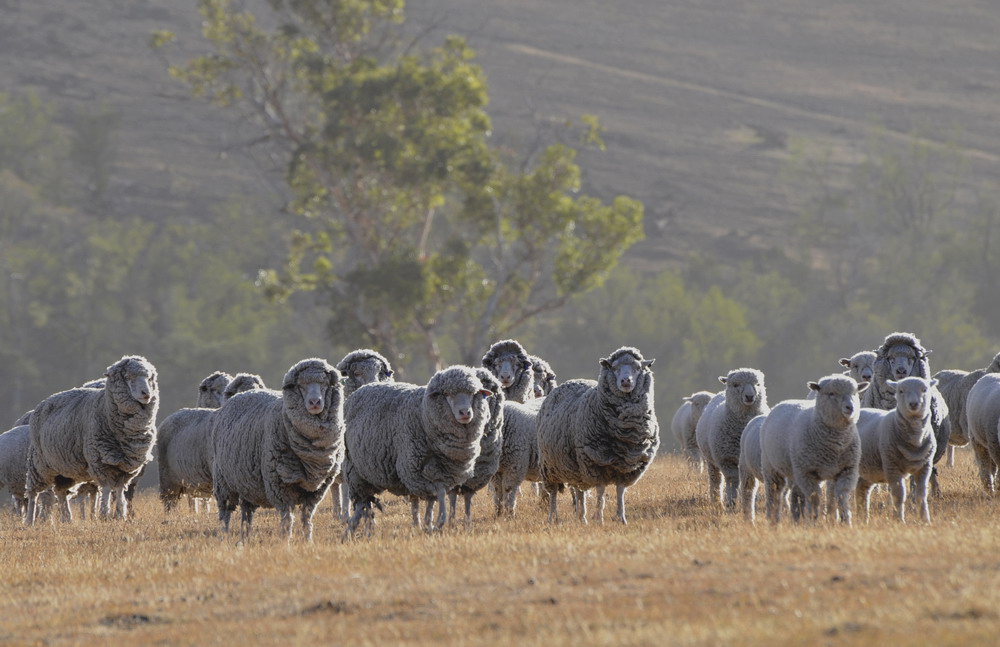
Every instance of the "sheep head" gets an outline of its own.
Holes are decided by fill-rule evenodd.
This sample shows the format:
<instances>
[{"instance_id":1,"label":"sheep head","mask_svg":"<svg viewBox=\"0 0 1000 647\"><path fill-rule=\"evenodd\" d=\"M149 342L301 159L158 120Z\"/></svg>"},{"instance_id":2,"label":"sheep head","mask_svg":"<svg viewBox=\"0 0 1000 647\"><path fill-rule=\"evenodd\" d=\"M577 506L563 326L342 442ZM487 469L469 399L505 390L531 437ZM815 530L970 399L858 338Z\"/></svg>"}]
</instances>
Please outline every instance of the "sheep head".
<instances>
[{"instance_id":1,"label":"sheep head","mask_svg":"<svg viewBox=\"0 0 1000 647\"><path fill-rule=\"evenodd\" d=\"M221 407L225 400L225 390L233 377L223 371L217 371L202 380L199 386L199 392L197 406L203 408L216 408Z\"/></svg>"},{"instance_id":2,"label":"sheep head","mask_svg":"<svg viewBox=\"0 0 1000 647\"><path fill-rule=\"evenodd\" d=\"M731 371L725 376L719 377L719 381L726 386L726 406L735 407L758 408L761 403L766 403L766 391L763 373L757 369L747 368L739 368Z\"/></svg>"},{"instance_id":3,"label":"sheep head","mask_svg":"<svg viewBox=\"0 0 1000 647\"><path fill-rule=\"evenodd\" d=\"M494 343L482 359L482 366L488 369L496 375L504 389L508 389L515 384L524 372L532 369L532 364L525 350L520 343L514 340L505 340Z\"/></svg>"},{"instance_id":4,"label":"sheep head","mask_svg":"<svg viewBox=\"0 0 1000 647\"><path fill-rule=\"evenodd\" d=\"M652 374L650 368L656 359L645 360L639 350L631 347L622 347L614 352L607 358L601 358L600 363L603 372L607 373L613 387L625 395L633 392L646 376Z\"/></svg>"},{"instance_id":5,"label":"sheep head","mask_svg":"<svg viewBox=\"0 0 1000 647\"><path fill-rule=\"evenodd\" d=\"M859 394L869 388L869 383L859 384L849 377L841 374L834 374L822 378L817 382L809 382L808 387L817 393L815 405L818 418L827 424L839 427L846 427L857 423L860 413L860 401Z\"/></svg>"},{"instance_id":6,"label":"sheep head","mask_svg":"<svg viewBox=\"0 0 1000 647\"><path fill-rule=\"evenodd\" d=\"M342 398L341 373L323 359L314 358L300 361L287 372L282 381L283 397L299 405L311 416L321 417L326 411L329 418L329 411L337 406Z\"/></svg>"}]
</instances>

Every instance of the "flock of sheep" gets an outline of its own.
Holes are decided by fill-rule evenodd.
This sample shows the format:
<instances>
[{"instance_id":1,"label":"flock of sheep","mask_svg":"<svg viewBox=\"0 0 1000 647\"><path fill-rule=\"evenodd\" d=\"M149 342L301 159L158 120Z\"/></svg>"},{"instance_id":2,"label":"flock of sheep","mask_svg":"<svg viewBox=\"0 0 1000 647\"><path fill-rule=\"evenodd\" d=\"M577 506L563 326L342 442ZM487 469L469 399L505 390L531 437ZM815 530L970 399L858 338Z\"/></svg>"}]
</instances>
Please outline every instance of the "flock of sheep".
<instances>
[{"instance_id":1,"label":"flock of sheep","mask_svg":"<svg viewBox=\"0 0 1000 647\"><path fill-rule=\"evenodd\" d=\"M304 538L311 539L315 509L331 489L334 514L346 524L346 537L371 528L385 492L407 498L414 526L436 531L455 518L459 495L463 498L465 522L471 523L471 499L480 490L491 488L496 515L514 515L521 484L534 481L548 500L550 522L557 521L557 494L569 487L578 519L587 523L587 491L597 488L597 518L603 521L605 488L615 485L618 521L626 523L624 496L656 456L660 437L653 399L652 362L633 347L621 347L599 362L598 380L572 380L558 385L550 365L510 339L490 347L480 367L452 366L434 374L425 385L396 382L388 359L368 348L351 352L335 366L314 357L291 366L277 391L266 388L259 375L214 373L200 383L197 407L178 410L157 424L158 393L156 368L145 358L130 355L109 366L103 379L47 397L0 437L0 487L12 491L16 511L28 525L57 508L64 521L72 521L71 499L92 500L91 515L109 517L113 498L116 518L127 518L132 488L155 452L159 468L161 501L169 512L184 495L196 509L200 500L214 498L223 529L228 532L233 511L240 509L242 538L250 536L254 512L260 507L277 509L282 534L290 539L297 508ZM939 495L935 466L951 446L972 444L984 487L992 494L1000 460L1000 353L984 370L929 372L928 351L911 333L893 333L876 349L839 360L847 370L809 383L806 397L769 406L762 371L740 367L719 378L724 390L694 392L676 411L671 426L681 452L707 472L710 501L754 521L760 485L768 519L777 524L786 509L795 521L825 513L850 525L853 494L868 516L872 488L886 483L898 518L905 520L908 480L923 520L929 523L928 489Z\"/></svg>"},{"instance_id":2,"label":"flock of sheep","mask_svg":"<svg viewBox=\"0 0 1000 647\"><path fill-rule=\"evenodd\" d=\"M852 521L851 496L855 494L868 519L872 489L880 483L888 486L898 520L905 521L908 480L921 516L929 524L928 489L940 496L936 466L950 449L949 462L954 463L953 447L972 444L984 489L993 495L1000 456L1000 353L987 368L975 371L945 370L931 376L927 351L914 334L894 332L874 351L865 351L839 361L848 370L809 383L806 398L782 401L772 408L768 405L763 372L740 367L719 379L726 387L718 393L703 390L688 396L672 418L672 430L679 446L692 464L707 472L710 500L733 512L739 500L747 520L755 521L758 490L762 484L767 519L777 524L786 508L794 520L817 519L822 512L849 525ZM826 502L821 495L822 485L826 487Z\"/></svg>"},{"instance_id":3,"label":"flock of sheep","mask_svg":"<svg viewBox=\"0 0 1000 647\"><path fill-rule=\"evenodd\" d=\"M158 393L156 368L142 356L126 356L109 367L103 379L47 397L0 437L0 487L11 490L17 512L29 526L57 507L64 522L72 521L71 498L100 500L100 516L110 517L113 497L117 519L127 518L136 480L155 454L159 465L161 501L169 512L185 494L195 509L201 499L214 498L223 529L228 532L233 511L240 509L242 539L250 536L254 512L261 507L277 510L282 534L291 539L295 511L299 510L303 537L311 539L315 509L332 488L334 513L346 523L346 536L353 536L361 523L369 533L384 492L404 497L410 502L413 525L436 531L454 517L459 494L464 500L466 524L471 522L471 501L476 492L490 486L497 515L514 513L520 487L526 480L542 484L549 502L549 520L557 521L557 494L569 486L579 518L586 523L587 490L598 488L598 517L603 519L604 489L616 486L618 519L626 524L624 494L655 458L660 439L653 399L652 361L635 348L622 347L601 361L597 380L572 380L558 385L549 363L528 354L516 340L495 342L482 359L482 367L452 366L434 374L425 385L395 382L389 360L369 348L351 352L335 366L318 357L297 362L284 376L280 390L267 389L258 375L214 373L200 383L197 407L178 410L157 424Z\"/></svg>"}]
</instances>

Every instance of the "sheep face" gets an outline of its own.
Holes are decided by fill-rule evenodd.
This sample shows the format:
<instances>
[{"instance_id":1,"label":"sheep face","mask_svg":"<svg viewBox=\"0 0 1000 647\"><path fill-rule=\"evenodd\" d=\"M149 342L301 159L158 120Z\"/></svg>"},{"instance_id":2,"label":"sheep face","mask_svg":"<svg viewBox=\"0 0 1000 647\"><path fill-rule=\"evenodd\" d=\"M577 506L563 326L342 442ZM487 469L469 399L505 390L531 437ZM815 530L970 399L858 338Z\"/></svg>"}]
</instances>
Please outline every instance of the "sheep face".
<instances>
[{"instance_id":1,"label":"sheep face","mask_svg":"<svg viewBox=\"0 0 1000 647\"><path fill-rule=\"evenodd\" d=\"M232 378L228 374L221 372L216 372L204 379L199 386L198 407L207 408L216 408L221 407L226 398L225 394L226 388Z\"/></svg>"},{"instance_id":2,"label":"sheep face","mask_svg":"<svg viewBox=\"0 0 1000 647\"><path fill-rule=\"evenodd\" d=\"M139 362L129 362L124 369L123 376L131 397L136 401L144 405L150 403L156 390L155 381L155 375L151 373L145 365Z\"/></svg>"},{"instance_id":3,"label":"sheep face","mask_svg":"<svg viewBox=\"0 0 1000 647\"><path fill-rule=\"evenodd\" d=\"M497 357L489 368L493 371L504 388L509 388L514 385L520 375L531 367L530 362L518 355L512 354L506 354Z\"/></svg>"},{"instance_id":4,"label":"sheep face","mask_svg":"<svg viewBox=\"0 0 1000 647\"><path fill-rule=\"evenodd\" d=\"M366 384L381 381L389 381L393 375L393 371L385 366L381 360L375 357L370 357L353 362L343 371L347 380L351 382L354 390Z\"/></svg>"},{"instance_id":5,"label":"sheep face","mask_svg":"<svg viewBox=\"0 0 1000 647\"><path fill-rule=\"evenodd\" d=\"M868 384L859 384L847 376L829 376L817 382L808 382L809 388L817 392L817 397L815 403L817 418L834 427L841 428L856 424L860 414L860 399L859 394L868 388Z\"/></svg>"},{"instance_id":6,"label":"sheep face","mask_svg":"<svg viewBox=\"0 0 1000 647\"><path fill-rule=\"evenodd\" d=\"M301 400L302 406L308 414L318 417L324 414L328 407L337 403L328 401L326 395L328 390L334 386L339 386L340 374L337 370L324 362L320 363L317 361L315 366L303 366L301 362L297 369L290 371L283 383L283 389L286 394L293 393Z\"/></svg>"},{"instance_id":7,"label":"sheep face","mask_svg":"<svg viewBox=\"0 0 1000 647\"><path fill-rule=\"evenodd\" d=\"M885 383L895 395L897 404L897 411L907 419L923 419L930 415L932 398L929 390L939 382L935 379L928 380L918 377L908 377L899 381L890 380Z\"/></svg>"},{"instance_id":8,"label":"sheep face","mask_svg":"<svg viewBox=\"0 0 1000 647\"><path fill-rule=\"evenodd\" d=\"M691 404L691 409L692 419L697 422L705 408L708 404L713 396L713 394L706 391L700 391L682 399Z\"/></svg>"},{"instance_id":9,"label":"sheep face","mask_svg":"<svg viewBox=\"0 0 1000 647\"><path fill-rule=\"evenodd\" d=\"M225 388L224 393L224 401L227 400L240 393L256 389L265 389L264 381L257 375L245 373L240 373L231 380Z\"/></svg>"},{"instance_id":10,"label":"sheep face","mask_svg":"<svg viewBox=\"0 0 1000 647\"><path fill-rule=\"evenodd\" d=\"M639 377L654 363L655 359L647 360L639 360L630 353L623 353L613 360L602 359L600 363L606 369L612 372L615 387L623 393L631 393L639 382Z\"/></svg>"},{"instance_id":11,"label":"sheep face","mask_svg":"<svg viewBox=\"0 0 1000 647\"><path fill-rule=\"evenodd\" d=\"M908 344L897 344L888 349L885 355L889 368L890 375L897 381L909 376L912 374L915 364L922 356L917 349Z\"/></svg>"},{"instance_id":12,"label":"sheep face","mask_svg":"<svg viewBox=\"0 0 1000 647\"><path fill-rule=\"evenodd\" d=\"M864 351L856 354L850 358L842 358L839 363L848 369L849 375L859 383L863 382L870 383L874 375L874 367L877 355L871 351Z\"/></svg>"},{"instance_id":13,"label":"sheep face","mask_svg":"<svg viewBox=\"0 0 1000 647\"><path fill-rule=\"evenodd\" d=\"M763 384L763 376L759 371L746 369L738 369L730 372L727 376L719 378L720 382L726 385L726 402L749 408L755 407L764 395Z\"/></svg>"},{"instance_id":14,"label":"sheep face","mask_svg":"<svg viewBox=\"0 0 1000 647\"><path fill-rule=\"evenodd\" d=\"M556 376L546 362L540 358L534 356L530 356L533 374L533 393L535 398L542 398L553 390L556 385Z\"/></svg>"}]
</instances>

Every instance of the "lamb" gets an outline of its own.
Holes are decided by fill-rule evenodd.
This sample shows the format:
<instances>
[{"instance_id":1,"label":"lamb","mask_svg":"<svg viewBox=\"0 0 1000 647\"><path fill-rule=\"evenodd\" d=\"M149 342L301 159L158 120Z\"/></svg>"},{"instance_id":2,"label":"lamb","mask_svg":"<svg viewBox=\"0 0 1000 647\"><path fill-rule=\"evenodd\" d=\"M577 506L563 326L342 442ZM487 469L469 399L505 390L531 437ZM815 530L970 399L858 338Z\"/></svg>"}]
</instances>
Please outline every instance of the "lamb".
<instances>
[{"instance_id":1,"label":"lamb","mask_svg":"<svg viewBox=\"0 0 1000 647\"><path fill-rule=\"evenodd\" d=\"M533 378L533 391L535 399L542 398L549 394L558 384L556 380L556 375L547 361L535 355L530 355L529 358L532 364Z\"/></svg>"},{"instance_id":2,"label":"lamb","mask_svg":"<svg viewBox=\"0 0 1000 647\"><path fill-rule=\"evenodd\" d=\"M455 516L457 494L464 496L466 525L471 525L471 510L472 498L475 493L490 483L499 468L503 447L504 411L505 398L501 384L489 370L476 368L476 374L485 389L493 393L486 398L489 404L489 419L486 423L480 443L480 451L474 465L472 476L463 483L449 492L450 501L451 519Z\"/></svg>"},{"instance_id":3,"label":"lamb","mask_svg":"<svg viewBox=\"0 0 1000 647\"><path fill-rule=\"evenodd\" d=\"M697 444L706 464L708 475L710 501L717 504L720 500L720 490L725 476L725 496L723 500L726 511L735 510L739 480L740 440L745 425L755 416L769 412L763 373L756 369L739 368L718 380L727 386L725 390L713 396L697 423L695 432Z\"/></svg>"},{"instance_id":4,"label":"lamb","mask_svg":"<svg viewBox=\"0 0 1000 647\"><path fill-rule=\"evenodd\" d=\"M360 387L373 382L394 382L394 372L388 360L377 352L371 349L357 349L347 354L337 365L337 369L345 376L344 385L344 395L345 399ZM343 470L334 479L332 500L334 516L346 522L350 515L350 501L348 489L344 483Z\"/></svg>"},{"instance_id":5,"label":"lamb","mask_svg":"<svg viewBox=\"0 0 1000 647\"><path fill-rule=\"evenodd\" d=\"M689 465L698 466L700 472L704 468L702 458L696 439L695 432L697 424L703 414L705 408L715 394L708 391L699 391L683 398L684 402L676 411L671 423L671 427L679 448L688 457Z\"/></svg>"},{"instance_id":6,"label":"lamb","mask_svg":"<svg viewBox=\"0 0 1000 647\"><path fill-rule=\"evenodd\" d=\"M25 493L28 498L27 524L34 524L37 494L53 486L60 503L64 520L71 521L72 514L68 506L67 496L74 483L95 481L102 491L101 513L106 519L110 513L110 496L115 496L117 519L127 518L128 508L125 490L152 457L152 448L156 438L155 420L159 402L156 368L142 356L125 356L106 370L107 383L103 389L80 388L53 394L38 404L31 417Z\"/></svg>"},{"instance_id":7,"label":"lamb","mask_svg":"<svg viewBox=\"0 0 1000 647\"><path fill-rule=\"evenodd\" d=\"M860 394L869 388L869 384L860 384L847 376L834 373L809 384L809 388L818 392L816 400L785 400L771 410L761 427L761 461L767 517L774 523L779 523L784 490L792 487L792 519L798 521L803 512L814 520L818 517L820 506L820 483L824 481L832 488L842 522L851 526L850 495L857 485L861 450L857 424L860 408Z\"/></svg>"},{"instance_id":8,"label":"lamb","mask_svg":"<svg viewBox=\"0 0 1000 647\"><path fill-rule=\"evenodd\" d=\"M516 509L519 486L526 480L536 482L540 481L537 424L538 411L544 400L536 399L523 404L514 402L503 402L503 445L498 468L492 479L495 507L497 516L504 514L513 516Z\"/></svg>"},{"instance_id":9,"label":"lamb","mask_svg":"<svg viewBox=\"0 0 1000 647\"><path fill-rule=\"evenodd\" d=\"M212 429L213 449L213 491L224 531L228 533L231 515L238 504L241 510L241 537L245 542L250 536L254 511L260 507L276 508L280 516L280 530L287 539L291 540L294 508L300 505L303 537L308 541L312 540L314 512L342 465L344 454L343 388L339 371L324 359L310 358L298 362L288 370L283 378L281 392L259 389L237 394L215 413Z\"/></svg>"},{"instance_id":10,"label":"lamb","mask_svg":"<svg viewBox=\"0 0 1000 647\"><path fill-rule=\"evenodd\" d=\"M482 359L482 366L492 372L499 380L504 389L505 400L523 403L532 398L534 393L533 382L534 377L532 363L524 348L516 340L503 340L493 344Z\"/></svg>"},{"instance_id":11,"label":"lamb","mask_svg":"<svg viewBox=\"0 0 1000 647\"><path fill-rule=\"evenodd\" d=\"M347 456L344 471L354 510L347 528L347 535L353 535L363 516L370 523L373 518L373 507L381 507L377 496L385 490L393 494L439 503L438 521L427 530L440 529L447 521L446 492L465 482L472 475L481 447L480 441L489 418L489 398L493 393L485 388L473 368L452 366L434 374L425 386L402 383L375 383L367 385L353 394L345 406ZM415 514L414 525L420 525Z\"/></svg>"},{"instance_id":12,"label":"lamb","mask_svg":"<svg viewBox=\"0 0 1000 647\"><path fill-rule=\"evenodd\" d=\"M996 486L995 480L1000 462L1000 437L998 437L998 422L1000 422L1000 373L986 373L970 389L966 404L966 428L975 456L981 481L987 493L993 496Z\"/></svg>"},{"instance_id":13,"label":"lamb","mask_svg":"<svg viewBox=\"0 0 1000 647\"><path fill-rule=\"evenodd\" d=\"M204 379L199 386L199 407L180 409L163 420L159 426L156 450L159 469L159 495L166 512L171 512L181 495L187 495L193 503L197 499L210 497L213 491L212 470L213 459L212 430L216 410L227 400L241 392L265 388L260 376L240 372L236 377L218 371ZM229 381L220 388L219 383L223 377ZM192 506L197 512L197 502Z\"/></svg>"},{"instance_id":14,"label":"lamb","mask_svg":"<svg viewBox=\"0 0 1000 647\"><path fill-rule=\"evenodd\" d=\"M870 383L874 374L874 368L877 357L875 351L861 351L848 358L841 358L838 363L848 369L844 373L859 383ZM814 399L816 396L816 391L808 390L807 399Z\"/></svg>"},{"instance_id":15,"label":"lamb","mask_svg":"<svg viewBox=\"0 0 1000 647\"><path fill-rule=\"evenodd\" d=\"M745 518L753 524L756 520L756 497L759 483L763 481L763 473L761 463L761 429L768 414L760 414L751 419L744 428L740 441L739 478L739 486L742 506Z\"/></svg>"},{"instance_id":16,"label":"lamb","mask_svg":"<svg viewBox=\"0 0 1000 647\"><path fill-rule=\"evenodd\" d=\"M942 370L935 374L934 378L938 380L938 390L941 394L949 410L950 431L949 444L949 465L954 465L954 447L967 445L970 441L969 433L967 428L966 407L968 395L972 388L984 374L1000 373L1000 353L998 353L987 367L969 372L958 370Z\"/></svg>"},{"instance_id":17,"label":"lamb","mask_svg":"<svg viewBox=\"0 0 1000 647\"><path fill-rule=\"evenodd\" d=\"M617 518L623 524L627 523L624 500L625 490L639 480L655 456L659 445L659 429L654 406L652 359L646 360L637 348L623 346L601 361L598 380L571 380L556 387L542 402L538 415L539 474L549 495L549 523L557 521L557 492L566 484L580 491L578 512L581 522L587 523L586 495L588 489L597 486L598 520L603 521L603 494L607 484L615 484L617 491Z\"/></svg>"},{"instance_id":18,"label":"lamb","mask_svg":"<svg viewBox=\"0 0 1000 647\"><path fill-rule=\"evenodd\" d=\"M906 499L905 476L913 475L915 497L919 503L924 521L930 522L927 490L936 449L936 441L930 421L932 390L938 381L915 377L909 377L899 381L888 380L885 384L894 391L897 404L895 410L862 409L857 425L861 444L861 454L857 492L859 499L863 497L867 522L870 517L870 494L875 483L888 483L899 520L904 523L904 506Z\"/></svg>"}]
</instances>

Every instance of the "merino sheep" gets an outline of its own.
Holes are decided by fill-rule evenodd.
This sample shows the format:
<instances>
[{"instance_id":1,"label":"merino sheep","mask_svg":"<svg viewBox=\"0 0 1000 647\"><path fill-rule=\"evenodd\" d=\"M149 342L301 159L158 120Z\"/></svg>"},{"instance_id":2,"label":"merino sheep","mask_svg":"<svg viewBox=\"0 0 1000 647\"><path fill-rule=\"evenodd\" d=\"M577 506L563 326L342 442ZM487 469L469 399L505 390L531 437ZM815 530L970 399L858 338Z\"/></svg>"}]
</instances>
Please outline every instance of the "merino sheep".
<instances>
[{"instance_id":1,"label":"merino sheep","mask_svg":"<svg viewBox=\"0 0 1000 647\"><path fill-rule=\"evenodd\" d=\"M503 340L493 344L482 359L482 366L492 372L499 380L503 388L505 397L507 401L523 403L533 398L534 391L533 386L534 375L532 362L524 348L516 340Z\"/></svg>"},{"instance_id":2,"label":"merino sheep","mask_svg":"<svg viewBox=\"0 0 1000 647\"><path fill-rule=\"evenodd\" d=\"M558 384L556 380L556 375L547 361L535 355L530 355L529 358L532 364L533 378L533 391L535 399L542 398L549 394Z\"/></svg>"},{"instance_id":3,"label":"merino sheep","mask_svg":"<svg viewBox=\"0 0 1000 647\"><path fill-rule=\"evenodd\" d=\"M241 510L241 536L245 541L251 533L253 514L258 507L276 508L280 516L280 530L286 538L291 539L294 507L300 504L303 536L309 542L312 538L312 515L341 467L344 451L343 388L339 371L322 358L300 360L283 376L281 392L259 389L234 395L213 417L213 490L224 531L228 532L232 513L238 504Z\"/></svg>"},{"instance_id":4,"label":"merino sheep","mask_svg":"<svg viewBox=\"0 0 1000 647\"><path fill-rule=\"evenodd\" d=\"M598 519L603 522L603 494L607 484L615 484L617 491L617 519L627 524L624 499L626 489L639 479L655 456L659 445L659 431L654 405L652 359L646 360L637 348L622 347L600 362L601 368L597 380L571 380L556 387L543 401L538 414L539 474L550 497L549 523L557 521L557 493L566 484L580 491L578 514L583 523L587 522L586 491L596 486L598 499Z\"/></svg>"},{"instance_id":5,"label":"merino sheep","mask_svg":"<svg viewBox=\"0 0 1000 647\"><path fill-rule=\"evenodd\" d=\"M451 518L454 518L458 493L464 497L466 525L471 524L472 515L471 508L473 495L491 482L499 467L503 449L504 411L505 398L501 384L489 370L478 368L476 374L484 388L492 393L486 398L489 404L489 419L486 423L480 443L480 451L475 462L472 476L463 483L449 492Z\"/></svg>"},{"instance_id":6,"label":"merino sheep","mask_svg":"<svg viewBox=\"0 0 1000 647\"><path fill-rule=\"evenodd\" d=\"M485 388L473 368L452 366L434 374L425 386L402 383L375 383L367 385L353 394L345 408L347 457L344 470L354 511L348 524L348 534L353 534L362 517L373 520L373 507L381 507L376 496L385 491L402 496L429 501L428 512L435 501L439 506L439 517L433 529L443 527L447 520L446 492L464 482L472 475L481 447L480 441L489 418L489 397L493 394ZM419 526L419 519L414 515L414 524Z\"/></svg>"},{"instance_id":7,"label":"merino sheep","mask_svg":"<svg viewBox=\"0 0 1000 647\"><path fill-rule=\"evenodd\" d=\"M184 408L170 415L159 424L156 450L159 469L159 495L166 511L170 512L182 495L187 495L191 501L212 496L213 490L212 472L213 458L212 428L217 407L203 406L196 408ZM235 378L220 372L205 378L199 386L199 403L217 402L219 407L238 393L265 387L262 379L254 374L240 373ZM229 383L219 388L217 382L221 375L229 378ZM193 508L197 512L197 502Z\"/></svg>"},{"instance_id":8,"label":"merino sheep","mask_svg":"<svg viewBox=\"0 0 1000 647\"><path fill-rule=\"evenodd\" d=\"M739 481L740 438L747 423L757 415L769 413L764 376L761 371L749 368L731 370L727 376L719 377L719 381L727 386L725 390L713 396L697 423L695 432L697 444L707 467L710 501L717 504L720 500L720 490L725 476L725 495L722 500L726 510L735 511Z\"/></svg>"},{"instance_id":9,"label":"merino sheep","mask_svg":"<svg viewBox=\"0 0 1000 647\"><path fill-rule=\"evenodd\" d=\"M797 521L803 513L813 519L818 517L820 506L820 483L826 481L837 501L840 519L844 524L851 525L849 498L857 484L861 450L857 424L860 408L859 394L869 387L841 374L833 374L809 384L809 388L818 392L816 400L786 400L775 406L767 416L761 429L761 461L767 517L774 523L779 523L784 489L792 487L792 517Z\"/></svg>"},{"instance_id":10,"label":"merino sheep","mask_svg":"<svg viewBox=\"0 0 1000 647\"><path fill-rule=\"evenodd\" d=\"M761 463L761 431L767 414L760 414L751 419L744 428L740 441L739 478L739 486L744 517L752 523L756 522L756 497L759 483L763 481L763 473Z\"/></svg>"},{"instance_id":11,"label":"merino sheep","mask_svg":"<svg viewBox=\"0 0 1000 647\"><path fill-rule=\"evenodd\" d=\"M28 446L30 442L28 425L23 424L14 427L0 435L0 490L6 489L11 493L16 514L23 517L27 507L27 501L24 492Z\"/></svg>"},{"instance_id":12,"label":"merino sheep","mask_svg":"<svg viewBox=\"0 0 1000 647\"><path fill-rule=\"evenodd\" d=\"M958 370L942 370L933 375L938 381L937 388L947 405L949 412L950 430L949 445L949 464L954 465L954 447L967 445L970 440L969 433L967 429L966 407L968 395L972 388L984 374L1000 373L1000 353L997 353L989 365L984 368L969 372Z\"/></svg>"},{"instance_id":13,"label":"merino sheep","mask_svg":"<svg viewBox=\"0 0 1000 647\"><path fill-rule=\"evenodd\" d=\"M671 428L679 448L686 456L690 465L699 467L699 471L704 469L703 460L697 442L695 433L697 424L703 414L704 410L715 394L708 391L699 391L683 398L683 403L674 414L671 424Z\"/></svg>"},{"instance_id":14,"label":"merino sheep","mask_svg":"<svg viewBox=\"0 0 1000 647\"><path fill-rule=\"evenodd\" d=\"M540 479L537 424L538 411L544 400L536 399L526 403L504 402L503 413L503 444L500 461L492 482L494 493L494 501L497 517L504 513L513 516L516 509L519 487L525 480L537 483Z\"/></svg>"},{"instance_id":15,"label":"merino sheep","mask_svg":"<svg viewBox=\"0 0 1000 647\"><path fill-rule=\"evenodd\" d=\"M913 475L915 497L920 505L923 519L929 523L930 515L927 497L927 489L936 448L936 442L931 423L931 391L938 381L915 377L909 377L899 381L888 380L886 385L895 392L896 408L890 411L866 408L861 411L857 426L861 443L861 454L857 492L859 499L863 498L867 522L870 517L870 494L875 483L888 483L899 520L904 521L904 506L906 499L905 476Z\"/></svg>"},{"instance_id":16,"label":"merino sheep","mask_svg":"<svg viewBox=\"0 0 1000 647\"><path fill-rule=\"evenodd\" d=\"M974 384L969 392L966 404L966 415L967 431L975 456L981 481L988 495L994 494L996 485L995 481L1000 463L1000 437L998 437L998 422L1000 422L1000 373L986 373Z\"/></svg>"},{"instance_id":17,"label":"merino sheep","mask_svg":"<svg viewBox=\"0 0 1000 647\"><path fill-rule=\"evenodd\" d=\"M379 353L371 349L357 349L347 354L337 365L337 369L345 376L344 383L344 394L345 400L360 387L373 382L394 382L394 372L388 360ZM344 481L344 475L342 470L334 479L332 501L334 517L347 522L350 515L350 499L348 489Z\"/></svg>"},{"instance_id":18,"label":"merino sheep","mask_svg":"<svg viewBox=\"0 0 1000 647\"><path fill-rule=\"evenodd\" d=\"M217 371L205 378L199 385L198 390L199 394L196 407L201 408L216 409L223 405L225 397L224 393L226 388L232 380L232 376L227 373L221 371Z\"/></svg>"},{"instance_id":19,"label":"merino sheep","mask_svg":"<svg viewBox=\"0 0 1000 647\"><path fill-rule=\"evenodd\" d=\"M155 420L159 402L156 368L142 356L125 356L107 369L104 389L80 388L53 394L38 404L31 417L26 486L28 501L27 523L34 523L36 498L39 493L53 486L60 501L63 518L68 522L73 518L66 499L70 489L75 483L96 481L102 492L101 515L106 518L110 513L110 496L115 495L117 518L127 518L128 508L125 490L152 457L152 448L156 438Z\"/></svg>"}]
</instances>

